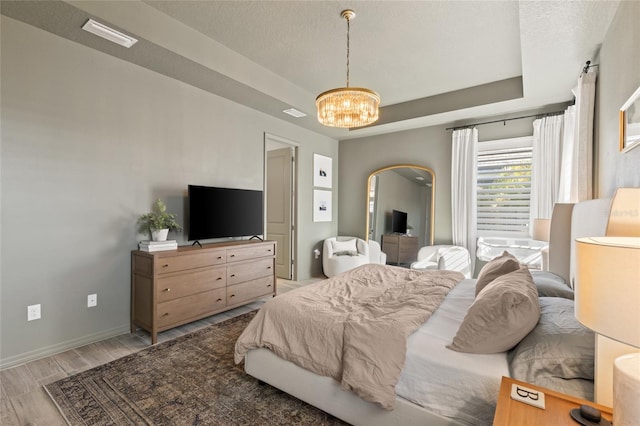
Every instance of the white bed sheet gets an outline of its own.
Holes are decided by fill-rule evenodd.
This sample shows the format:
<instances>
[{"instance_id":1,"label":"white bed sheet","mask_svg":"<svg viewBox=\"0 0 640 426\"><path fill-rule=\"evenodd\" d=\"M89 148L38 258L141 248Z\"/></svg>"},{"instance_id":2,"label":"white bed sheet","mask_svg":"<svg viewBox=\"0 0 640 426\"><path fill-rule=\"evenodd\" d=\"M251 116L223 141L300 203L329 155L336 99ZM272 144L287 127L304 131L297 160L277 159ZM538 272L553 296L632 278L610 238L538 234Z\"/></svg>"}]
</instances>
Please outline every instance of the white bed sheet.
<instances>
[{"instance_id":1,"label":"white bed sheet","mask_svg":"<svg viewBox=\"0 0 640 426\"><path fill-rule=\"evenodd\" d=\"M406 361L396 389L397 395L422 406L438 414L466 422L470 425L483 425L492 424L502 376L510 376L506 352L494 354L468 354L454 351L446 348L456 334L468 308L473 303L475 292L475 279L465 279L450 292L436 312L417 330L409 337Z\"/></svg>"}]
</instances>

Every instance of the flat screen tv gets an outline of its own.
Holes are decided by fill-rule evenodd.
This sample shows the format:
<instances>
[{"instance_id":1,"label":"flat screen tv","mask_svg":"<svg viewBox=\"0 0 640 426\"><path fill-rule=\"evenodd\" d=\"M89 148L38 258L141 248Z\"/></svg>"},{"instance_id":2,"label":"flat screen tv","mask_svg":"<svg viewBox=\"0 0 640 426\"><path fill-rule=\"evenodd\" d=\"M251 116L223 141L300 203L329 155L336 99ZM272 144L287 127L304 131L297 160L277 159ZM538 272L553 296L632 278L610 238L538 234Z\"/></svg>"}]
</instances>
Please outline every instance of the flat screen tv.
<instances>
[{"instance_id":1,"label":"flat screen tv","mask_svg":"<svg viewBox=\"0 0 640 426\"><path fill-rule=\"evenodd\" d=\"M232 189L206 186L188 185L189 224L188 239L193 241L216 238L232 237L261 236L263 232L263 192L258 190Z\"/></svg>"},{"instance_id":2,"label":"flat screen tv","mask_svg":"<svg viewBox=\"0 0 640 426\"><path fill-rule=\"evenodd\" d=\"M397 210L392 210L392 233L406 234L407 229L407 213Z\"/></svg>"}]
</instances>

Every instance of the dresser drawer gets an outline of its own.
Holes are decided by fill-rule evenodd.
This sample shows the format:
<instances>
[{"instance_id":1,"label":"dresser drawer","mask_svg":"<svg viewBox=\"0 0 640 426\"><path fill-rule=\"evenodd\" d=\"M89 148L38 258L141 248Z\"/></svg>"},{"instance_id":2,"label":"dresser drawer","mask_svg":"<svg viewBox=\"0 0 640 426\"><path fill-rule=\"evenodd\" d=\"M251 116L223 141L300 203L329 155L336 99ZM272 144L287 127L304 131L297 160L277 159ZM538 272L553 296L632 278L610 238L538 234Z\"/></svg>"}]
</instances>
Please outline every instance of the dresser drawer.
<instances>
[{"instance_id":1,"label":"dresser drawer","mask_svg":"<svg viewBox=\"0 0 640 426\"><path fill-rule=\"evenodd\" d=\"M228 264L227 269L227 284L230 285L239 283L271 275L273 275L274 265L274 258L265 258L263 259L236 264Z\"/></svg>"},{"instance_id":2,"label":"dresser drawer","mask_svg":"<svg viewBox=\"0 0 640 426\"><path fill-rule=\"evenodd\" d=\"M259 244L255 246L245 247L233 247L227 249L227 261L232 262L243 261L243 260L259 258L259 257L274 256L275 254L275 243L266 243L264 244Z\"/></svg>"},{"instance_id":3,"label":"dresser drawer","mask_svg":"<svg viewBox=\"0 0 640 426\"><path fill-rule=\"evenodd\" d=\"M198 253L191 252L189 255L163 256L155 259L155 269L156 273L161 274L197 268L218 265L225 263L225 250L221 249L222 250L209 250Z\"/></svg>"},{"instance_id":4,"label":"dresser drawer","mask_svg":"<svg viewBox=\"0 0 640 426\"><path fill-rule=\"evenodd\" d=\"M232 305L244 302L245 301L272 294L274 290L274 279L272 274L271 276L265 277L248 282L234 285L227 287L227 304Z\"/></svg>"},{"instance_id":5,"label":"dresser drawer","mask_svg":"<svg viewBox=\"0 0 640 426\"><path fill-rule=\"evenodd\" d=\"M157 305L158 328L162 329L164 327L179 323L192 318L215 311L224 309L226 305L226 288L222 288L161 303Z\"/></svg>"},{"instance_id":6,"label":"dresser drawer","mask_svg":"<svg viewBox=\"0 0 640 426\"><path fill-rule=\"evenodd\" d=\"M220 266L218 267L212 267L204 269L199 269L194 272L185 272L168 275L163 275L156 280L157 301L162 302L218 288L226 286L226 266Z\"/></svg>"}]
</instances>

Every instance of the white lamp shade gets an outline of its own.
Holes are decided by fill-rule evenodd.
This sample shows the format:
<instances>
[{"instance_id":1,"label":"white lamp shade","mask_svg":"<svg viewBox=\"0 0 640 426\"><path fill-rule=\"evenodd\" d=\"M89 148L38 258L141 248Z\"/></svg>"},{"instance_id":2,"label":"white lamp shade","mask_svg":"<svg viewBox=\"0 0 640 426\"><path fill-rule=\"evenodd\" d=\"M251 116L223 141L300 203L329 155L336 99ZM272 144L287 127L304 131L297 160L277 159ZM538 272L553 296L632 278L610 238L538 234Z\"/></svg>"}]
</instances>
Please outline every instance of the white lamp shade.
<instances>
[{"instance_id":1,"label":"white lamp shade","mask_svg":"<svg viewBox=\"0 0 640 426\"><path fill-rule=\"evenodd\" d=\"M538 241L544 241L548 242L550 238L550 219L534 219L533 223L533 227L532 238Z\"/></svg>"},{"instance_id":2,"label":"white lamp shade","mask_svg":"<svg viewBox=\"0 0 640 426\"><path fill-rule=\"evenodd\" d=\"M638 425L640 421L640 353L636 353L618 357L614 363L614 380L613 399L614 403L613 418L613 424L616 426L629 426Z\"/></svg>"},{"instance_id":3,"label":"white lamp shade","mask_svg":"<svg viewBox=\"0 0 640 426\"><path fill-rule=\"evenodd\" d=\"M598 333L623 343L640 348L640 237L591 237L576 239L576 275L575 316L581 323Z\"/></svg>"}]
</instances>

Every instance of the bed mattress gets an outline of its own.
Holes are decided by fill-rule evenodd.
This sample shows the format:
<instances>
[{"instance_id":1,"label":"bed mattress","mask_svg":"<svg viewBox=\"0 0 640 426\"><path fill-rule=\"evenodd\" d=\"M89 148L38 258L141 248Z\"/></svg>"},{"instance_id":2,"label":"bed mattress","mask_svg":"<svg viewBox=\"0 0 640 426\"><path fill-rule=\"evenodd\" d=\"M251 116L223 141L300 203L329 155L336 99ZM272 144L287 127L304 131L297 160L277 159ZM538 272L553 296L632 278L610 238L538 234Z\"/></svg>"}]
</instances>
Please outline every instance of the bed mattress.
<instances>
[{"instance_id":1,"label":"bed mattress","mask_svg":"<svg viewBox=\"0 0 640 426\"><path fill-rule=\"evenodd\" d=\"M397 395L445 417L451 417L471 425L481 425L492 424L500 383L502 376L509 376L509 368L506 353L488 354L470 354L453 351L445 347L451 342L464 318L466 311L473 301L475 294L475 279L466 279L457 285L447 296L436 312L417 330L409 337L406 361L396 388Z\"/></svg>"}]
</instances>

